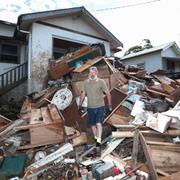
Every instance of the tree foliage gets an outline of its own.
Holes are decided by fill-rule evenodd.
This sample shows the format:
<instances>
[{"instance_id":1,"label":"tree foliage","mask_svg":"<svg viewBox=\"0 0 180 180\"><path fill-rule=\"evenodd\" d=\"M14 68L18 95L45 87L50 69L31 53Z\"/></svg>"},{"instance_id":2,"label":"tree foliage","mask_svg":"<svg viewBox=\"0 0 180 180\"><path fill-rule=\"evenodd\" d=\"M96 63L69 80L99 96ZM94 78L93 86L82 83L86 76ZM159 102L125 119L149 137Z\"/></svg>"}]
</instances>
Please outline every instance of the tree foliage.
<instances>
[{"instance_id":1,"label":"tree foliage","mask_svg":"<svg viewBox=\"0 0 180 180\"><path fill-rule=\"evenodd\" d=\"M148 49L153 47L150 40L148 39L143 39L141 45L137 45L130 48L126 51L124 55L127 55L132 53L136 53L145 49Z\"/></svg>"}]
</instances>

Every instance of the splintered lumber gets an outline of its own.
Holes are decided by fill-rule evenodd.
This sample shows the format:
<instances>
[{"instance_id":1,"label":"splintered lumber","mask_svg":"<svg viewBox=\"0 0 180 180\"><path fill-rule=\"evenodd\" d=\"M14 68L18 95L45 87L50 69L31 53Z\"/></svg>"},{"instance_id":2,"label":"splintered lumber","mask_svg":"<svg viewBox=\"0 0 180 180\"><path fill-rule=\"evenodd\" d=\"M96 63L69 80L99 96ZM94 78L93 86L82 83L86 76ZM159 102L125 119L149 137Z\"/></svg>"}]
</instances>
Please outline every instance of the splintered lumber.
<instances>
[{"instance_id":1,"label":"splintered lumber","mask_svg":"<svg viewBox=\"0 0 180 180\"><path fill-rule=\"evenodd\" d=\"M73 72L80 73L84 71L89 68L103 59L103 57L96 57L96 58L88 60L86 63L77 68L73 70Z\"/></svg>"},{"instance_id":2,"label":"splintered lumber","mask_svg":"<svg viewBox=\"0 0 180 180\"><path fill-rule=\"evenodd\" d=\"M30 101L29 97L26 97L26 98L21 108L20 113L21 115L30 111L31 111L32 107L32 103Z\"/></svg>"},{"instance_id":3,"label":"splintered lumber","mask_svg":"<svg viewBox=\"0 0 180 180\"><path fill-rule=\"evenodd\" d=\"M176 89L171 86L167 84L162 83L161 85L164 90L169 94L170 94Z\"/></svg>"},{"instance_id":4,"label":"splintered lumber","mask_svg":"<svg viewBox=\"0 0 180 180\"><path fill-rule=\"evenodd\" d=\"M174 101L175 105L180 99L180 87L176 88L170 95L169 98Z\"/></svg>"},{"instance_id":5,"label":"splintered lumber","mask_svg":"<svg viewBox=\"0 0 180 180\"><path fill-rule=\"evenodd\" d=\"M113 73L117 72L117 71L111 64L108 60L109 59L105 59L104 57L104 60L110 69Z\"/></svg>"},{"instance_id":6,"label":"splintered lumber","mask_svg":"<svg viewBox=\"0 0 180 180\"><path fill-rule=\"evenodd\" d=\"M160 133L160 135L164 135L165 137L165 135L174 136L179 136L180 134L180 130L172 129L168 130L163 134L156 131L150 130L142 130L145 128L147 127L145 127L141 130L139 131L144 134L157 135L157 137ZM131 130L132 131L113 131L112 133L112 137L115 138L130 138L134 137L135 132Z\"/></svg>"},{"instance_id":7,"label":"splintered lumber","mask_svg":"<svg viewBox=\"0 0 180 180\"><path fill-rule=\"evenodd\" d=\"M28 167L27 166L27 171L28 169L34 171L35 171L44 166L48 164L53 162L54 161L59 158L62 158L62 156L72 151L73 151L73 146L69 143L68 143L64 145L54 152L48 155L42 159L41 159L38 161L32 164Z\"/></svg>"},{"instance_id":8,"label":"splintered lumber","mask_svg":"<svg viewBox=\"0 0 180 180\"><path fill-rule=\"evenodd\" d=\"M163 93L156 90L153 90L149 88L145 89L149 92L163 96L168 97L169 97L169 94Z\"/></svg>"},{"instance_id":9,"label":"splintered lumber","mask_svg":"<svg viewBox=\"0 0 180 180\"><path fill-rule=\"evenodd\" d=\"M164 171L165 172L170 174L173 173L180 171L180 160L179 162L180 156L180 145L173 145L175 146L169 145L160 145L155 144L157 145L149 145L151 154L152 154L152 160L154 161L155 167Z\"/></svg>"},{"instance_id":10,"label":"splintered lumber","mask_svg":"<svg viewBox=\"0 0 180 180\"><path fill-rule=\"evenodd\" d=\"M73 139L73 147L76 146L84 144L86 144L88 140L87 138L88 138L86 133L81 133L80 135L74 138Z\"/></svg>"},{"instance_id":11,"label":"splintered lumber","mask_svg":"<svg viewBox=\"0 0 180 180\"><path fill-rule=\"evenodd\" d=\"M73 70L75 68L69 67L69 66L66 62L62 61L63 62L58 63L55 65L50 67L49 72L49 76L50 74L51 79L55 80L60 78L64 75L67 74Z\"/></svg>"},{"instance_id":12,"label":"splintered lumber","mask_svg":"<svg viewBox=\"0 0 180 180\"><path fill-rule=\"evenodd\" d=\"M111 88L116 87L118 84L123 85L127 84L128 81L127 80L121 72L113 72L115 73L111 74L110 78L111 82Z\"/></svg>"},{"instance_id":13,"label":"splintered lumber","mask_svg":"<svg viewBox=\"0 0 180 180\"><path fill-rule=\"evenodd\" d=\"M10 125L10 123L11 123L13 122L9 119L1 115L0 116L0 132L3 131L6 127Z\"/></svg>"},{"instance_id":14,"label":"splintered lumber","mask_svg":"<svg viewBox=\"0 0 180 180\"><path fill-rule=\"evenodd\" d=\"M92 146L92 147L82 154L79 158L80 161L82 161L82 159L94 150L96 149L96 146Z\"/></svg>"},{"instance_id":15,"label":"splintered lumber","mask_svg":"<svg viewBox=\"0 0 180 180\"><path fill-rule=\"evenodd\" d=\"M0 124L1 122L8 123L13 121L4 116L0 115Z\"/></svg>"},{"instance_id":16,"label":"splintered lumber","mask_svg":"<svg viewBox=\"0 0 180 180\"><path fill-rule=\"evenodd\" d=\"M48 88L47 87L46 92L39 100L34 103L34 106L37 108L39 108L48 104L47 99L51 98L55 93L58 89L59 88L54 87L52 88Z\"/></svg>"},{"instance_id":17,"label":"splintered lumber","mask_svg":"<svg viewBox=\"0 0 180 180\"><path fill-rule=\"evenodd\" d=\"M159 82L166 84L171 84L171 82L175 82L175 81L164 75L160 75L152 74L152 76L156 78Z\"/></svg>"},{"instance_id":18,"label":"splintered lumber","mask_svg":"<svg viewBox=\"0 0 180 180\"><path fill-rule=\"evenodd\" d=\"M133 164L133 168L137 167L137 159L139 147L139 132L137 128L135 131L133 142L133 149L132 154Z\"/></svg>"},{"instance_id":19,"label":"splintered lumber","mask_svg":"<svg viewBox=\"0 0 180 180\"><path fill-rule=\"evenodd\" d=\"M165 174L165 173L169 174L174 173L180 171L180 160L179 162L180 156L180 145L178 144L172 144L167 134L162 134L161 137L157 136L154 134L142 134L142 132L139 132L141 144L142 144L143 150L146 157L152 178L152 179L156 179L155 177L159 171L159 170Z\"/></svg>"},{"instance_id":20,"label":"splintered lumber","mask_svg":"<svg viewBox=\"0 0 180 180\"><path fill-rule=\"evenodd\" d=\"M110 91L111 96L112 108L112 112L105 118L104 123L112 116L125 100L127 97L127 95L119 90L120 89L114 88L111 90ZM105 106L108 107L107 95L106 97L105 95Z\"/></svg>"},{"instance_id":21,"label":"splintered lumber","mask_svg":"<svg viewBox=\"0 0 180 180\"><path fill-rule=\"evenodd\" d=\"M107 148L103 151L101 156L102 158L111 153L124 139L123 137L122 139L118 139L113 141L109 144L108 144Z\"/></svg>"},{"instance_id":22,"label":"splintered lumber","mask_svg":"<svg viewBox=\"0 0 180 180\"><path fill-rule=\"evenodd\" d=\"M32 109L31 112L31 116L29 124L17 127L16 130L29 130L30 136L30 144L29 144L19 147L19 149L26 149L40 146L45 145L59 143L63 142L64 140L65 135L64 124L63 120L58 110L55 105L51 104L50 104L46 107L44 107L40 109Z\"/></svg>"},{"instance_id":23,"label":"splintered lumber","mask_svg":"<svg viewBox=\"0 0 180 180\"><path fill-rule=\"evenodd\" d=\"M134 132L126 131L122 132L124 131L116 131L112 132L112 137L115 138L130 138L134 137Z\"/></svg>"},{"instance_id":24,"label":"splintered lumber","mask_svg":"<svg viewBox=\"0 0 180 180\"><path fill-rule=\"evenodd\" d=\"M17 120L11 123L6 129L1 132L0 133L0 141L1 141L5 139L15 133L16 131L15 132L15 127L22 125L24 122L24 120L20 119L18 120Z\"/></svg>"},{"instance_id":25,"label":"splintered lumber","mask_svg":"<svg viewBox=\"0 0 180 180\"><path fill-rule=\"evenodd\" d=\"M160 142L147 140L146 143L150 145L155 145L168 146L177 146L177 145L170 142Z\"/></svg>"},{"instance_id":26,"label":"splintered lumber","mask_svg":"<svg viewBox=\"0 0 180 180\"><path fill-rule=\"evenodd\" d=\"M151 152L149 146L147 146L145 139L141 132L139 132L139 136L142 147L147 161L151 177L153 178L151 179L157 179L158 177L155 167L155 164L154 164Z\"/></svg>"}]
</instances>

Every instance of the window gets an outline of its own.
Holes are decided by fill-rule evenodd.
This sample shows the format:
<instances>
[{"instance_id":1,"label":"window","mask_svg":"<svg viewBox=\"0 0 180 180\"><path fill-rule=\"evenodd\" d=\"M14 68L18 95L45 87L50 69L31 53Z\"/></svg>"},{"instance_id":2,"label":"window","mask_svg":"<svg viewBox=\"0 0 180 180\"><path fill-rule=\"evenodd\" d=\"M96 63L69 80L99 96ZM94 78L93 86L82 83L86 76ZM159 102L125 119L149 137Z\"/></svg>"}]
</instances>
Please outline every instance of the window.
<instances>
[{"instance_id":1,"label":"window","mask_svg":"<svg viewBox=\"0 0 180 180\"><path fill-rule=\"evenodd\" d=\"M73 52L83 46L83 44L78 43L64 40L55 38L53 38L53 58L56 59L60 58L61 57L70 52Z\"/></svg>"},{"instance_id":2,"label":"window","mask_svg":"<svg viewBox=\"0 0 180 180\"><path fill-rule=\"evenodd\" d=\"M15 44L12 44L0 43L0 62L9 63L19 63L19 46Z\"/></svg>"}]
</instances>

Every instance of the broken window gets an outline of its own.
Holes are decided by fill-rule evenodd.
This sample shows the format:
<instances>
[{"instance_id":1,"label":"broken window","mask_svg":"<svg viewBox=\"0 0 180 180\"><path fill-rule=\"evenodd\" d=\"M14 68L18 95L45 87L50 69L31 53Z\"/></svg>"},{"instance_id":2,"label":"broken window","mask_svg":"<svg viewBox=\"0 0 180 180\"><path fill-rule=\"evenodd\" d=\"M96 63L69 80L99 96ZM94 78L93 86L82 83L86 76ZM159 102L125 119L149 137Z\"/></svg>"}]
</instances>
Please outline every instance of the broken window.
<instances>
[{"instance_id":1,"label":"broken window","mask_svg":"<svg viewBox=\"0 0 180 180\"><path fill-rule=\"evenodd\" d=\"M84 46L84 44L73 42L60 39L54 38L53 39L53 59L57 59L61 57L70 52L74 52L75 51L83 46Z\"/></svg>"},{"instance_id":2,"label":"broken window","mask_svg":"<svg viewBox=\"0 0 180 180\"><path fill-rule=\"evenodd\" d=\"M16 44L0 43L0 62L7 63L19 63L19 55L20 49L18 45Z\"/></svg>"}]
</instances>

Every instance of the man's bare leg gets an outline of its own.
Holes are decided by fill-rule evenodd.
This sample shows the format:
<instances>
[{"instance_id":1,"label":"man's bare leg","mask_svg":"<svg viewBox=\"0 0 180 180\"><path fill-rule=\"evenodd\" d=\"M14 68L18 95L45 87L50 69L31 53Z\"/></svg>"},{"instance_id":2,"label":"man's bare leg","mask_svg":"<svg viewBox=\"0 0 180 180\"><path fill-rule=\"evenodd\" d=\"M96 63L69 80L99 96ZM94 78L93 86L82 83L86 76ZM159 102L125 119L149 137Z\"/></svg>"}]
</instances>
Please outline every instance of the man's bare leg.
<instances>
[{"instance_id":1,"label":"man's bare leg","mask_svg":"<svg viewBox=\"0 0 180 180\"><path fill-rule=\"evenodd\" d=\"M96 123L97 133L97 143L100 143L101 145L102 132L102 124L100 123Z\"/></svg>"},{"instance_id":2,"label":"man's bare leg","mask_svg":"<svg viewBox=\"0 0 180 180\"><path fill-rule=\"evenodd\" d=\"M96 125L94 125L90 128L92 128L93 134L95 139L97 139L97 129Z\"/></svg>"}]
</instances>

